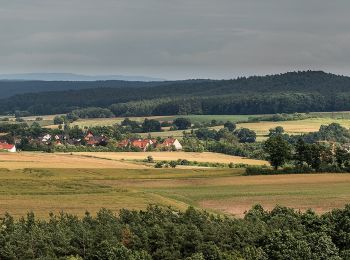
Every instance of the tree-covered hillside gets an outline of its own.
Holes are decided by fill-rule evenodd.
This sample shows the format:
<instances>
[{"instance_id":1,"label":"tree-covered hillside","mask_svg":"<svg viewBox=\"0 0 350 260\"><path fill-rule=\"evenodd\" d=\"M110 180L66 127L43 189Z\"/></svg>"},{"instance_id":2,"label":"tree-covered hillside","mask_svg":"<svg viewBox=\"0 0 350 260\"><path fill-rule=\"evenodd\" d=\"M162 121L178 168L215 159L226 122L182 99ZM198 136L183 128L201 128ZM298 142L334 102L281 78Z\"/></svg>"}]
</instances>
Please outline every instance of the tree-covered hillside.
<instances>
[{"instance_id":1,"label":"tree-covered hillside","mask_svg":"<svg viewBox=\"0 0 350 260\"><path fill-rule=\"evenodd\" d=\"M115 115L125 115L129 116L136 115L201 114L253 114L319 111L329 111L350 110L350 77L339 76L317 71L308 71L306 72L292 72L284 74L268 76L257 76L232 80L194 80L157 83L137 83L140 85L130 85L123 87L110 87L102 86L98 88L80 89L23 94L0 100L0 113L11 112L17 110L26 110L34 114L65 113L73 109L92 106L110 108Z\"/></svg>"}]
</instances>

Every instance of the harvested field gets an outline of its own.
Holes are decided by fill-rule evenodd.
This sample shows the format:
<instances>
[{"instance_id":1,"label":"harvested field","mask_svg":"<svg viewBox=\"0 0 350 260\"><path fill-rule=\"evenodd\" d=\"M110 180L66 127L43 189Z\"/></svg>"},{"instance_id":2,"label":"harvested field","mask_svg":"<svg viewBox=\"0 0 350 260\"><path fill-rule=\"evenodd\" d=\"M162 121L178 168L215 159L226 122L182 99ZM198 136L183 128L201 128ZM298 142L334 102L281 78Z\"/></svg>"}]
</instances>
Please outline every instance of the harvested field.
<instances>
[{"instance_id":1,"label":"harvested field","mask_svg":"<svg viewBox=\"0 0 350 260\"><path fill-rule=\"evenodd\" d=\"M165 160L167 161L181 159L186 159L190 161L204 162L223 163L245 164L254 165L268 165L268 162L260 160L249 159L236 156L232 156L223 154L207 152L200 153L188 152L114 152L95 152L97 153L89 152L81 152L72 154L76 155L87 156L92 156L100 158L110 159L117 160L145 160L148 156L152 156L154 160L159 161Z\"/></svg>"},{"instance_id":2,"label":"harvested field","mask_svg":"<svg viewBox=\"0 0 350 260\"><path fill-rule=\"evenodd\" d=\"M259 135L266 135L269 133L269 129L274 128L278 126L282 126L287 134L300 134L318 131L321 125L327 125L335 122L347 128L350 128L350 121L345 119L320 118L312 118L310 119L301 120L293 121L269 122L245 123L239 124L238 127L248 128L255 131Z\"/></svg>"},{"instance_id":3,"label":"harvested field","mask_svg":"<svg viewBox=\"0 0 350 260\"><path fill-rule=\"evenodd\" d=\"M67 154L53 154L37 152L22 152L18 153L0 153L0 168L13 169L36 168L123 168L127 169L129 168L133 169L146 168L146 166L129 162L125 162L102 159L103 158L89 158Z\"/></svg>"}]
</instances>

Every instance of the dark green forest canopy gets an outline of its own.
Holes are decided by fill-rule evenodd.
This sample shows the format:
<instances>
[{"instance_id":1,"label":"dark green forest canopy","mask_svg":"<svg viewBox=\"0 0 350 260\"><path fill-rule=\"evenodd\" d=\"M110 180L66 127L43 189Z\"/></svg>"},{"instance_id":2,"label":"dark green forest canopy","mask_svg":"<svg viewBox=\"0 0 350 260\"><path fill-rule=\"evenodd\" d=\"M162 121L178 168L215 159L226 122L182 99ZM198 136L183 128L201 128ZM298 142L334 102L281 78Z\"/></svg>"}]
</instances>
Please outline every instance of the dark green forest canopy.
<instances>
[{"instance_id":1,"label":"dark green forest canopy","mask_svg":"<svg viewBox=\"0 0 350 260\"><path fill-rule=\"evenodd\" d=\"M350 77L339 76L317 71L308 71L304 72L292 72L278 75L246 77L230 80L194 80L167 82L140 83L117 87L103 85L94 88L21 94L0 100L0 113L12 112L16 110L28 111L34 114L42 114L67 113L74 109L88 107L97 107L110 108L116 116L170 115L175 114L251 114L284 113L318 111L331 111L350 110Z\"/></svg>"},{"instance_id":2,"label":"dark green forest canopy","mask_svg":"<svg viewBox=\"0 0 350 260\"><path fill-rule=\"evenodd\" d=\"M330 259L334 260L349 259L350 255L350 206L327 213L320 216L309 210L304 213L298 212L288 208L278 206L270 212L257 205L247 212L243 219L213 215L193 208L180 212L176 210L151 206L146 211L138 211L122 210L118 216L105 209L100 210L95 218L88 213L84 218L80 219L75 216L63 214L57 216L51 215L49 220L45 221L36 219L32 213L16 222L9 214L0 220L0 259L127 259L131 260L162 259L228 259L264 260L271 259ZM76 258L66 258L72 255Z\"/></svg>"}]
</instances>

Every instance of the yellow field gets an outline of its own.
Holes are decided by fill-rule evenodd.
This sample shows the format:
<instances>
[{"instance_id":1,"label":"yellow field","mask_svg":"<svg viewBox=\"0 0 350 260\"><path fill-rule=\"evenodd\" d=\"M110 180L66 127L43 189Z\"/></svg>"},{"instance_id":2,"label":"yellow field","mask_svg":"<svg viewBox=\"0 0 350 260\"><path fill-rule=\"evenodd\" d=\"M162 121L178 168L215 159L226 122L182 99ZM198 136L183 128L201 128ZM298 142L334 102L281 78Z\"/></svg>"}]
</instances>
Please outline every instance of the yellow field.
<instances>
[{"instance_id":1,"label":"yellow field","mask_svg":"<svg viewBox=\"0 0 350 260\"><path fill-rule=\"evenodd\" d=\"M151 167L134 161L137 160L145 160L150 154L156 161L165 160L169 160L186 159L192 161L204 162L233 163L237 164L240 163L252 165L264 165L269 163L263 161L220 154L207 152L203 153L168 152L115 152L92 152L70 153L54 153L54 154L38 152L20 152L18 153L0 153L0 168L13 169L36 168L68 168L72 169L77 168L86 168L99 169L110 168L133 169L142 169Z\"/></svg>"},{"instance_id":2,"label":"yellow field","mask_svg":"<svg viewBox=\"0 0 350 260\"><path fill-rule=\"evenodd\" d=\"M0 168L13 169L36 168L116 168L135 169L146 168L146 166L129 162L116 161L99 158L89 158L76 155L67 154L53 154L37 152L21 152L19 153L0 153Z\"/></svg>"},{"instance_id":3,"label":"yellow field","mask_svg":"<svg viewBox=\"0 0 350 260\"><path fill-rule=\"evenodd\" d=\"M259 135L264 135L268 134L270 128L274 128L278 126L282 126L285 129L286 133L293 134L300 134L305 133L314 132L318 131L321 125L327 125L335 122L347 128L350 128L350 120L346 119L342 119L320 118L312 118L310 119L294 121L271 122L267 122L247 123L239 124L238 127L243 127L248 128L255 131Z\"/></svg>"},{"instance_id":4,"label":"yellow field","mask_svg":"<svg viewBox=\"0 0 350 260\"><path fill-rule=\"evenodd\" d=\"M159 161L165 160L167 161L171 160L186 159L190 161L220 163L231 163L238 164L261 165L268 165L268 162L260 160L249 159L236 156L232 156L223 154L207 152L200 153L190 152L114 152L116 153L108 152L98 152L94 153L88 152L81 152L77 153L73 153L74 155L87 156L92 156L96 158L100 158L118 160L145 160L148 156L152 156L154 160Z\"/></svg>"}]
</instances>

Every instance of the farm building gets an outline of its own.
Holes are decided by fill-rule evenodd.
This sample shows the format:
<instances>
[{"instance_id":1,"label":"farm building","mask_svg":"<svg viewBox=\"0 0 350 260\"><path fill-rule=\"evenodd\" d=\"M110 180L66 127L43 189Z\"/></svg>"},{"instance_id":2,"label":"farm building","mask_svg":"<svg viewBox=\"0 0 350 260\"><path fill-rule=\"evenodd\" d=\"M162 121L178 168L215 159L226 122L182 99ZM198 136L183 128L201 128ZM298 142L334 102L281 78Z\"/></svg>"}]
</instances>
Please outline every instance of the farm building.
<instances>
[{"instance_id":1,"label":"farm building","mask_svg":"<svg viewBox=\"0 0 350 260\"><path fill-rule=\"evenodd\" d=\"M84 138L85 142L86 140L86 145L91 146L106 146L108 142L107 138L103 135L99 136L94 136L90 131Z\"/></svg>"},{"instance_id":2,"label":"farm building","mask_svg":"<svg viewBox=\"0 0 350 260\"><path fill-rule=\"evenodd\" d=\"M3 151L14 152L12 153L16 152L16 146L12 144L9 144L5 142L0 142L0 151Z\"/></svg>"},{"instance_id":3,"label":"farm building","mask_svg":"<svg viewBox=\"0 0 350 260\"><path fill-rule=\"evenodd\" d=\"M171 148L175 148L177 150L182 150L182 146L180 142L179 143L178 139L172 138L169 138L165 139L163 143L160 145L163 147Z\"/></svg>"},{"instance_id":4,"label":"farm building","mask_svg":"<svg viewBox=\"0 0 350 260\"><path fill-rule=\"evenodd\" d=\"M149 146L152 145L153 145L153 141L148 139L139 139L131 141L131 146L139 148L144 151L146 151Z\"/></svg>"}]
</instances>

